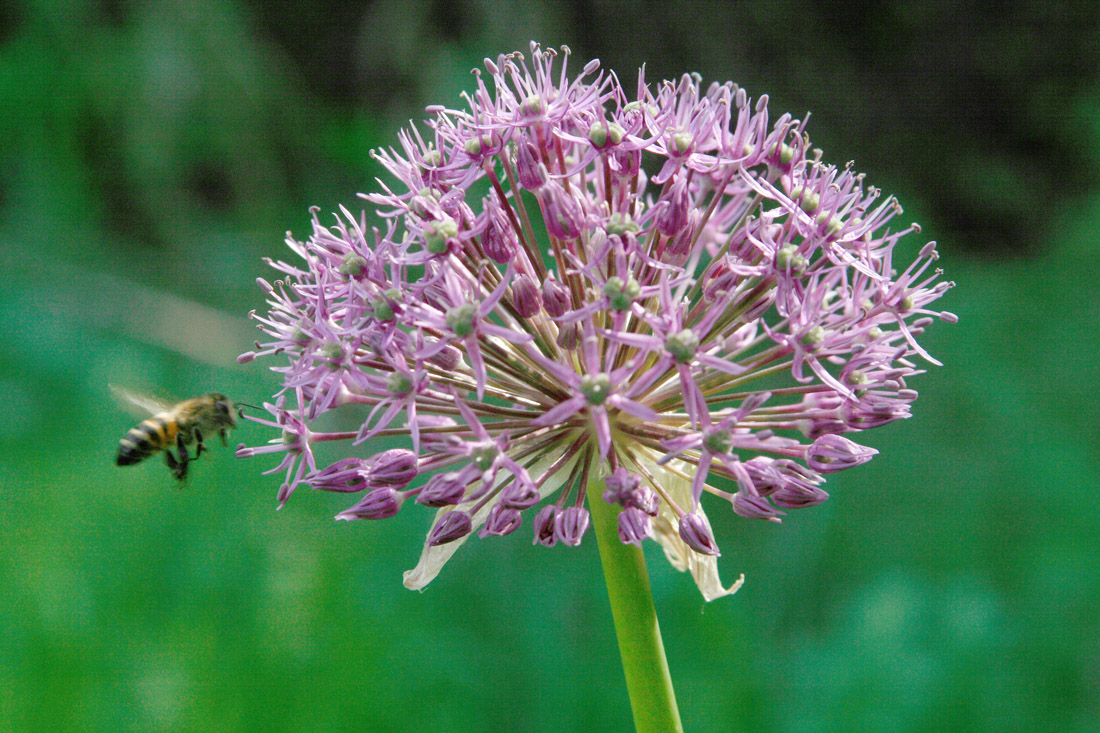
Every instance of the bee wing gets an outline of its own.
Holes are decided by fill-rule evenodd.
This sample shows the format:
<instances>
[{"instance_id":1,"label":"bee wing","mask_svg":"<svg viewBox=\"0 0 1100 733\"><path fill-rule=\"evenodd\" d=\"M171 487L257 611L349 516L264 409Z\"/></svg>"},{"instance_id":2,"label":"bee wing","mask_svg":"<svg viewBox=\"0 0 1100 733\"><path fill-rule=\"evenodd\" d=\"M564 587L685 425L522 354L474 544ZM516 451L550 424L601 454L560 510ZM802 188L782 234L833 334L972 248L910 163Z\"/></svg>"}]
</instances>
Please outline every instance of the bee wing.
<instances>
[{"instance_id":1,"label":"bee wing","mask_svg":"<svg viewBox=\"0 0 1100 733\"><path fill-rule=\"evenodd\" d=\"M146 417L170 409L175 403L171 401L154 396L145 392L132 390L113 384L108 385L114 397L121 405L137 417Z\"/></svg>"}]
</instances>

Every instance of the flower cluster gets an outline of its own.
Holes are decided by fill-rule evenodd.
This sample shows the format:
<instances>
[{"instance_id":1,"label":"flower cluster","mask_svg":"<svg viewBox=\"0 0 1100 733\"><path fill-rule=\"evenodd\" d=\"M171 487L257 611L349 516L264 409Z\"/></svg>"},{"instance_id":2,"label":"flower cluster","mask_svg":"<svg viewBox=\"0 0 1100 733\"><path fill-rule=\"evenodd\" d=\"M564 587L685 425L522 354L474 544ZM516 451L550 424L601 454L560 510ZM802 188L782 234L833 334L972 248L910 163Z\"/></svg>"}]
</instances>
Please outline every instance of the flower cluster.
<instances>
[{"instance_id":1,"label":"flower cluster","mask_svg":"<svg viewBox=\"0 0 1100 733\"><path fill-rule=\"evenodd\" d=\"M282 432L269 446L237 449L240 456L282 452L280 507L298 486L362 495L338 520L393 517L408 500L438 510L417 567L404 575L408 588L425 586L466 537L510 534L529 516L537 545L578 545L588 526L588 501L617 504L622 542L658 541L676 568L690 571L708 600L732 592L717 579L717 549L701 499L705 493L726 501L739 516L778 522L785 511L825 501L822 475L865 463L877 452L843 436L910 416L917 356L936 364L916 341L935 316L951 323L956 317L930 307L952 284L940 281L932 242L903 270L894 263L895 246L915 225L895 230L888 225L901 208L851 169L824 164L796 118L770 119L765 96L754 103L732 82L703 88L697 75L649 87L641 73L633 96L593 60L571 79L566 48L561 54L532 45L530 60L518 53L487 61L464 111L431 106L425 128L401 133L400 148L373 153L399 184L365 196L382 223L375 227L345 209L329 227L315 217L309 241L286 240L302 263L270 262L281 275L273 284L261 279L270 310L255 317L268 339L240 359L278 355L282 387L262 422ZM340 460L319 468L313 449L323 441L347 441ZM355 417L349 431L322 430L317 420L334 411Z\"/></svg>"}]
</instances>

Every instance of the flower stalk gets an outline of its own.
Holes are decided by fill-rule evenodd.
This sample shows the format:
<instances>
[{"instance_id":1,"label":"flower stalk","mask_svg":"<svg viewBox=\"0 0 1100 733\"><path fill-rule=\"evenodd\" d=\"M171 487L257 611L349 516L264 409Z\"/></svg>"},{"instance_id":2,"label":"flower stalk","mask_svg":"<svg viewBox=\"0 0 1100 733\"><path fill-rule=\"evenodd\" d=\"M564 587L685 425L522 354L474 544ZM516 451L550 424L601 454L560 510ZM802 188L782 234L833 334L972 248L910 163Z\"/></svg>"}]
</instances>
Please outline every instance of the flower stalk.
<instances>
[{"instance_id":1,"label":"flower stalk","mask_svg":"<svg viewBox=\"0 0 1100 733\"><path fill-rule=\"evenodd\" d=\"M618 512L608 503L594 500L590 503L593 526L596 536L636 730L640 733L683 731L652 596L644 555L641 547L621 542L618 535Z\"/></svg>"}]
</instances>

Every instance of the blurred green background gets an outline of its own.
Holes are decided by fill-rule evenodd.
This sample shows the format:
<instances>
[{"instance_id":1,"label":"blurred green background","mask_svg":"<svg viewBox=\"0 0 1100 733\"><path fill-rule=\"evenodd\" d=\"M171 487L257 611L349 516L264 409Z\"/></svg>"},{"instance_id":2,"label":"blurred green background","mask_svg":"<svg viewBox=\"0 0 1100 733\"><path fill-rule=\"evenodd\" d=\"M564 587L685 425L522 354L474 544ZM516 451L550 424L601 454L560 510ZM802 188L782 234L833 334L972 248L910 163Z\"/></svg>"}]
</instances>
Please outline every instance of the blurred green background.
<instances>
[{"instance_id":1,"label":"blurred green background","mask_svg":"<svg viewBox=\"0 0 1100 733\"><path fill-rule=\"evenodd\" d=\"M706 606L692 583L649 548L652 583L685 727L689 730L1094 730L1100 715L1100 431L1097 258L1100 215L1100 11L1087 2L1007 3L992 17L980 3L762 3L336 2L130 2L6 2L0 6L0 317L9 328L0 363L0 730L627 730L630 714L593 535L578 550L532 548L527 530L490 542L471 541L422 595L402 588L401 572L414 564L432 514L414 509L386 522L333 523L348 498L301 491L277 514L272 459L239 460L217 445L181 491L158 461L123 470L112 465L116 442L135 421L111 401L109 382L187 397L215 389L257 404L276 389L265 363L234 364L256 335L245 314L264 303L253 278L271 275L260 257L285 257L284 232L308 235L308 206L354 208L379 171L367 154L430 103L455 104L480 58L541 43L572 46L576 67L597 56L629 85L641 63L652 82L691 70L771 96L774 113L813 111L808 133L834 163L855 159L872 183L898 196L925 231L905 244L911 257L926 239L937 239L947 277L960 283L941 303L962 322L935 325L922 342L947 364L911 384L922 392L912 419L862 436L883 455L828 482L833 499L773 526L709 509L719 534L724 579L748 578L738 595ZM257 445L271 437L248 423L233 438Z\"/></svg>"}]
</instances>

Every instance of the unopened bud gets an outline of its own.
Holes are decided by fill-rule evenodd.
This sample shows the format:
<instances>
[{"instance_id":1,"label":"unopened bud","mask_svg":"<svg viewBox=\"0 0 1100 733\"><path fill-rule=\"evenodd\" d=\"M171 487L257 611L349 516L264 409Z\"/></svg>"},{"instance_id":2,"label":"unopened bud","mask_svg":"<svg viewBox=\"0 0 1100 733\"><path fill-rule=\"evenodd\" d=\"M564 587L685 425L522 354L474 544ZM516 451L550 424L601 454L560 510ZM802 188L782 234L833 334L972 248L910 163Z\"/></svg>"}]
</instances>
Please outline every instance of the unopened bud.
<instances>
[{"instance_id":1,"label":"unopened bud","mask_svg":"<svg viewBox=\"0 0 1100 733\"><path fill-rule=\"evenodd\" d=\"M555 521L558 511L558 506L550 504L543 507L538 513L534 521L534 535L533 544L539 544L545 547L552 547L557 544L557 538L554 531L555 525Z\"/></svg>"},{"instance_id":2,"label":"unopened bud","mask_svg":"<svg viewBox=\"0 0 1100 733\"><path fill-rule=\"evenodd\" d=\"M439 546L459 539L469 534L473 530L470 515L463 511L456 510L447 513L433 528L429 534L428 541L428 546Z\"/></svg>"},{"instance_id":3,"label":"unopened bud","mask_svg":"<svg viewBox=\"0 0 1100 733\"><path fill-rule=\"evenodd\" d=\"M504 536L518 529L522 522L522 516L519 510L511 508L498 504L491 509L484 525L477 535L482 538L490 536Z\"/></svg>"},{"instance_id":4,"label":"unopened bud","mask_svg":"<svg viewBox=\"0 0 1100 733\"><path fill-rule=\"evenodd\" d=\"M404 499L401 493L391 488L379 488L369 493L360 501L348 509L336 515L336 519L345 521L361 519L382 519L391 517L397 514Z\"/></svg>"},{"instance_id":5,"label":"unopened bud","mask_svg":"<svg viewBox=\"0 0 1100 733\"><path fill-rule=\"evenodd\" d=\"M859 465L870 460L878 451L872 448L862 446L839 435L831 434L819 437L806 450L806 458L807 464L811 469L824 473L832 473Z\"/></svg>"},{"instance_id":6,"label":"unopened bud","mask_svg":"<svg viewBox=\"0 0 1100 733\"><path fill-rule=\"evenodd\" d=\"M705 555L720 556L720 553L714 541L710 530L704 517L697 513L691 512L683 515L679 522L679 535L690 548Z\"/></svg>"},{"instance_id":7,"label":"unopened bud","mask_svg":"<svg viewBox=\"0 0 1100 733\"><path fill-rule=\"evenodd\" d=\"M625 544L632 544L640 546L642 541L652 536L652 526L650 517L637 508L629 507L618 514L618 535L621 542Z\"/></svg>"},{"instance_id":8,"label":"unopened bud","mask_svg":"<svg viewBox=\"0 0 1100 733\"><path fill-rule=\"evenodd\" d=\"M590 522L590 518L588 510L582 507L566 507L555 517L554 532L557 539L567 546L579 546Z\"/></svg>"}]
</instances>

